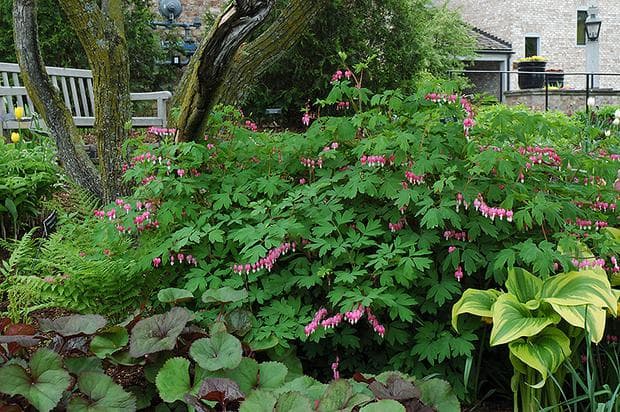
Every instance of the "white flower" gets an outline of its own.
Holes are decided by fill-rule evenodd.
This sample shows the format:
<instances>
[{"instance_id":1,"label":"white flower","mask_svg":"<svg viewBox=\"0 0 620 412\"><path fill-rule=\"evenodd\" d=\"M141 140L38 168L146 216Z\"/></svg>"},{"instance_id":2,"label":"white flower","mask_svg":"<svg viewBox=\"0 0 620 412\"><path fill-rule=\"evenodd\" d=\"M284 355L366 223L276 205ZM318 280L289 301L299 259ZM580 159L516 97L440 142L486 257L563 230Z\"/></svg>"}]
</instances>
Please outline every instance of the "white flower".
<instances>
[{"instance_id":1,"label":"white flower","mask_svg":"<svg viewBox=\"0 0 620 412\"><path fill-rule=\"evenodd\" d=\"M606 130L604 134L605 134L606 137L610 137L611 136L611 132L610 130Z\"/></svg>"},{"instance_id":2,"label":"white flower","mask_svg":"<svg viewBox=\"0 0 620 412\"><path fill-rule=\"evenodd\" d=\"M613 120L612 124L615 126L616 126L620 125L620 118L618 117L617 117Z\"/></svg>"},{"instance_id":3,"label":"white flower","mask_svg":"<svg viewBox=\"0 0 620 412\"><path fill-rule=\"evenodd\" d=\"M619 109L615 111L614 115L616 119L620 119L620 109Z\"/></svg>"},{"instance_id":4,"label":"white flower","mask_svg":"<svg viewBox=\"0 0 620 412\"><path fill-rule=\"evenodd\" d=\"M589 97L587 100L587 106L591 108L595 106L596 102L595 98L593 97Z\"/></svg>"}]
</instances>

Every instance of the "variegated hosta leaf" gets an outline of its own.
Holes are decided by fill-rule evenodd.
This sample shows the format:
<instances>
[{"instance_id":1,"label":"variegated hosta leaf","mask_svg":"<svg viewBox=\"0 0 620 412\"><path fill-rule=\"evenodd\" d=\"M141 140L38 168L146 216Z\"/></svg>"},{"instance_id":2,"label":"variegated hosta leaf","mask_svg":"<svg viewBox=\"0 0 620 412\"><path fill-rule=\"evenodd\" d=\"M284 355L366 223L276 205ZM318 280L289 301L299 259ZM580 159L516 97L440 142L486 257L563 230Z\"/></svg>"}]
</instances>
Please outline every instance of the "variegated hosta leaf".
<instances>
[{"instance_id":1,"label":"variegated hosta leaf","mask_svg":"<svg viewBox=\"0 0 620 412\"><path fill-rule=\"evenodd\" d=\"M555 313L546 314L541 311L533 312L528 309L525 304L518 301L516 297L510 294L504 294L498 297L493 307L493 326L490 337L490 342L491 346L499 345L510 342L520 337L527 337L536 335L548 326L560 322L560 317Z\"/></svg>"},{"instance_id":2,"label":"variegated hosta leaf","mask_svg":"<svg viewBox=\"0 0 620 412\"><path fill-rule=\"evenodd\" d=\"M457 326L459 314L467 313L483 317L492 317L492 307L500 293L497 291L492 289L488 290L467 289L460 298L454 305L452 309L452 325L454 329L458 331Z\"/></svg>"},{"instance_id":3,"label":"variegated hosta leaf","mask_svg":"<svg viewBox=\"0 0 620 412\"><path fill-rule=\"evenodd\" d=\"M508 292L516 297L520 303L525 303L532 300L537 299L543 285L543 281L526 270L519 268L511 268L508 272L508 277L505 285Z\"/></svg>"},{"instance_id":4,"label":"variegated hosta leaf","mask_svg":"<svg viewBox=\"0 0 620 412\"><path fill-rule=\"evenodd\" d=\"M598 272L591 270L582 270L580 271L566 273L551 277L544 282L541 294L541 299L551 304L566 306L593 305L602 308L606 308L615 316L617 316L617 299L612 290L607 276L602 272Z\"/></svg>"},{"instance_id":5,"label":"variegated hosta leaf","mask_svg":"<svg viewBox=\"0 0 620 412\"><path fill-rule=\"evenodd\" d=\"M552 304L553 309L565 320L572 325L587 330L591 340L594 344L600 342L604 334L606 318L606 313L604 309L591 305L567 306Z\"/></svg>"},{"instance_id":6,"label":"variegated hosta leaf","mask_svg":"<svg viewBox=\"0 0 620 412\"><path fill-rule=\"evenodd\" d=\"M509 344L510 353L530 367L538 371L542 376L542 380L533 386L535 388L541 388L544 384L550 373L554 373L557 369L571 353L570 348L570 340L563 332L553 326L544 330L537 335L524 339L520 339Z\"/></svg>"}]
</instances>

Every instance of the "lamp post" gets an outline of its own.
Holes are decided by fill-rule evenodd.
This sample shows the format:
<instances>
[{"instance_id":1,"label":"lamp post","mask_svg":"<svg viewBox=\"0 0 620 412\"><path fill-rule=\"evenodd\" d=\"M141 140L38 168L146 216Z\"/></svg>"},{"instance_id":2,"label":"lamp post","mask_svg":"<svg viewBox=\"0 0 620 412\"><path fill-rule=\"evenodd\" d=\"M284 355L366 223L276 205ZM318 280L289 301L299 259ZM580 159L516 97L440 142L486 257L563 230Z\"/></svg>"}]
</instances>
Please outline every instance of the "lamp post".
<instances>
[{"instance_id":1,"label":"lamp post","mask_svg":"<svg viewBox=\"0 0 620 412\"><path fill-rule=\"evenodd\" d=\"M180 27L184 29L184 36L180 44L183 56L174 51L169 43L165 44L165 47L169 48L172 53L170 60L164 63L170 64L181 67L187 65L191 57L197 51L197 43L191 35L191 30L201 27L201 23L199 19L195 19L192 23L186 22L176 22L183 10L180 0L159 0L159 12L166 21L155 21L149 22L153 28L160 26L169 29L174 29Z\"/></svg>"},{"instance_id":2,"label":"lamp post","mask_svg":"<svg viewBox=\"0 0 620 412\"><path fill-rule=\"evenodd\" d=\"M599 43L598 41L602 21L597 16L599 8L593 5L588 8L588 16L585 22L586 46L586 73L595 73L600 71ZM588 80L591 81L590 87L594 88L599 88L599 76L587 76Z\"/></svg>"}]
</instances>

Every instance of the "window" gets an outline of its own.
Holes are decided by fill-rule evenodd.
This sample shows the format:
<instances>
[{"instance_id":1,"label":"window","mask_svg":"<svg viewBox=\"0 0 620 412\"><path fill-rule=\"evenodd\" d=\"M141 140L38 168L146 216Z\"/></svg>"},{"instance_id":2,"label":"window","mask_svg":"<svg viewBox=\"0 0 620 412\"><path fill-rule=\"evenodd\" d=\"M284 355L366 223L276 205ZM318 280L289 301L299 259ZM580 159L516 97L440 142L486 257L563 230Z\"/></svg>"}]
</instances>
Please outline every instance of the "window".
<instances>
[{"instance_id":1,"label":"window","mask_svg":"<svg viewBox=\"0 0 620 412\"><path fill-rule=\"evenodd\" d=\"M526 36L525 39L525 57L527 57L539 55L539 50L540 38L537 36Z\"/></svg>"},{"instance_id":2,"label":"window","mask_svg":"<svg viewBox=\"0 0 620 412\"><path fill-rule=\"evenodd\" d=\"M587 11L583 10L578 10L577 13L577 45L585 45L586 43L585 26L585 22L587 18Z\"/></svg>"}]
</instances>

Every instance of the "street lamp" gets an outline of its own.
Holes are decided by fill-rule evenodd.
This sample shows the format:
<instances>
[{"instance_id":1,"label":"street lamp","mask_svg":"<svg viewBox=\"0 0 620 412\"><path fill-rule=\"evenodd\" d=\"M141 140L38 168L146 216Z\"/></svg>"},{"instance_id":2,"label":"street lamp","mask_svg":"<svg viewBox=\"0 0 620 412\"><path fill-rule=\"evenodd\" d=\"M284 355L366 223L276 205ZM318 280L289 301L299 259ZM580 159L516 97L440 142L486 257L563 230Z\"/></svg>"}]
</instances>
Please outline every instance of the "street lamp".
<instances>
[{"instance_id":1,"label":"street lamp","mask_svg":"<svg viewBox=\"0 0 620 412\"><path fill-rule=\"evenodd\" d=\"M599 77L597 74L600 70L600 56L599 49L600 45L598 40L601 26L601 19L597 17L598 11L598 7L591 5L588 10L588 16L585 22L585 34L587 38L586 45L586 78L587 88L599 88Z\"/></svg>"},{"instance_id":2,"label":"street lamp","mask_svg":"<svg viewBox=\"0 0 620 412\"><path fill-rule=\"evenodd\" d=\"M159 12L166 21L155 21L149 22L153 28L160 26L170 30L180 27L184 29L184 36L182 40L178 45L181 46L183 55L179 56L178 54L171 55L170 61L164 62L177 66L184 66L189 63L189 59L197 51L197 43L191 35L191 30L201 27L201 23L199 19L195 19L192 23L186 22L180 22L176 21L182 13L183 9L180 0L159 0ZM172 48L170 43L161 43L172 52Z\"/></svg>"},{"instance_id":3,"label":"street lamp","mask_svg":"<svg viewBox=\"0 0 620 412\"><path fill-rule=\"evenodd\" d=\"M593 41L597 41L599 37L602 20L597 17L595 13L590 13L585 22L585 30L588 40Z\"/></svg>"}]
</instances>

